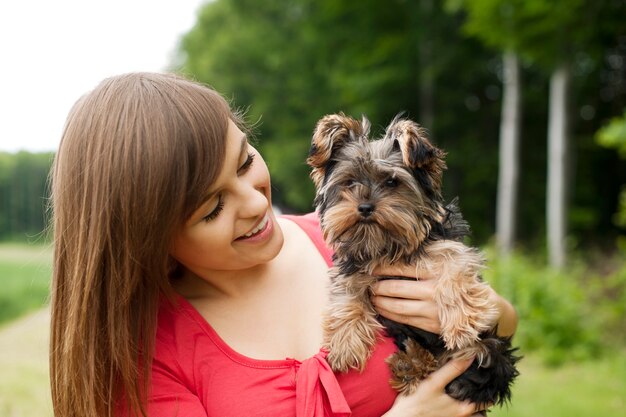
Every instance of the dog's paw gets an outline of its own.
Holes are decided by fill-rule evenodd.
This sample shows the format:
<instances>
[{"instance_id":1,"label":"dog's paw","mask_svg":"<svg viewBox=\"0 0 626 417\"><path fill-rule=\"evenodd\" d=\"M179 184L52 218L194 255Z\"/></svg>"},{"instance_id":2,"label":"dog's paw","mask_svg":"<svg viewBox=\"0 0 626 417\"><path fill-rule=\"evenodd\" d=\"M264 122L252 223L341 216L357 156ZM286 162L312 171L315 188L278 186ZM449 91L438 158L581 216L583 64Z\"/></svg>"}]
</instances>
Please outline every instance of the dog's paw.
<instances>
[{"instance_id":1,"label":"dog's paw","mask_svg":"<svg viewBox=\"0 0 626 417\"><path fill-rule=\"evenodd\" d=\"M353 328L351 331L337 332L330 338L325 347L328 351L327 360L333 371L340 372L346 372L353 368L362 372L371 353L371 349L375 342L375 336L371 335L363 337L362 333L357 331Z\"/></svg>"},{"instance_id":2,"label":"dog's paw","mask_svg":"<svg viewBox=\"0 0 626 417\"><path fill-rule=\"evenodd\" d=\"M499 313L496 305L492 303L489 297L490 287L485 282L466 283L455 290L458 295L454 302L444 303L439 312L441 324L441 336L449 350L463 349L477 342L480 334L491 329L496 325Z\"/></svg>"},{"instance_id":3,"label":"dog's paw","mask_svg":"<svg viewBox=\"0 0 626 417\"><path fill-rule=\"evenodd\" d=\"M355 369L362 370L367 359L367 357L362 359L346 349L342 349L332 348L328 346L329 352L327 356L327 360L332 370L336 372L347 372L351 369Z\"/></svg>"},{"instance_id":4,"label":"dog's paw","mask_svg":"<svg viewBox=\"0 0 626 417\"><path fill-rule=\"evenodd\" d=\"M378 333L382 326L376 321L372 319L367 320L369 316L365 315L358 318L360 319L326 321L325 326L325 330L326 338L325 347L328 351L327 360L331 367L334 371L345 372L351 369L363 371L372 349L376 342Z\"/></svg>"},{"instance_id":5,"label":"dog's paw","mask_svg":"<svg viewBox=\"0 0 626 417\"><path fill-rule=\"evenodd\" d=\"M386 360L392 373L391 386L402 395L408 395L415 391L419 383L438 368L438 363L435 357L427 350L414 341L409 339L404 344L404 349L397 352Z\"/></svg>"}]
</instances>

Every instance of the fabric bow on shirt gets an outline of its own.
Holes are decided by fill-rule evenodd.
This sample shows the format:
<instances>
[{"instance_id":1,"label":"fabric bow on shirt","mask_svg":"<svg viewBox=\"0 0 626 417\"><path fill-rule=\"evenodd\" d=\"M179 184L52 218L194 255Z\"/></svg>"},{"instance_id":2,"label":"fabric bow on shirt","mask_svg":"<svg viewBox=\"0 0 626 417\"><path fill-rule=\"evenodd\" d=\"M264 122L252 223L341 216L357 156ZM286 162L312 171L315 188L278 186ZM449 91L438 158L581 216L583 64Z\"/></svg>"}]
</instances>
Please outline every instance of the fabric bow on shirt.
<instances>
[{"instance_id":1,"label":"fabric bow on shirt","mask_svg":"<svg viewBox=\"0 0 626 417\"><path fill-rule=\"evenodd\" d=\"M351 417L351 411L347 403L340 386L335 376L326 359L328 352L323 348L318 354L302 362L297 372L296 395L296 413L297 417Z\"/></svg>"}]
</instances>

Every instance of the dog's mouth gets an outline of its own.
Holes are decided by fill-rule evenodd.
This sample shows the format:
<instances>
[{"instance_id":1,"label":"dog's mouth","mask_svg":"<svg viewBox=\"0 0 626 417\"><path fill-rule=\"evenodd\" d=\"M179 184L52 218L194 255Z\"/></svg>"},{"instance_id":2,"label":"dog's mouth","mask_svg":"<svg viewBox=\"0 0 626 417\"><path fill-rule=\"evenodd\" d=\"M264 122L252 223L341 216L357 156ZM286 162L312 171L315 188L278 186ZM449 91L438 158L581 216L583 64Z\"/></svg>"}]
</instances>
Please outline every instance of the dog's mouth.
<instances>
[{"instance_id":1,"label":"dog's mouth","mask_svg":"<svg viewBox=\"0 0 626 417\"><path fill-rule=\"evenodd\" d=\"M376 228L383 229L382 225L373 217L369 217L365 218L361 218L357 219L349 226L343 229L337 236L336 241L339 243L353 243L355 239L361 240L365 239L372 234L372 229Z\"/></svg>"}]
</instances>

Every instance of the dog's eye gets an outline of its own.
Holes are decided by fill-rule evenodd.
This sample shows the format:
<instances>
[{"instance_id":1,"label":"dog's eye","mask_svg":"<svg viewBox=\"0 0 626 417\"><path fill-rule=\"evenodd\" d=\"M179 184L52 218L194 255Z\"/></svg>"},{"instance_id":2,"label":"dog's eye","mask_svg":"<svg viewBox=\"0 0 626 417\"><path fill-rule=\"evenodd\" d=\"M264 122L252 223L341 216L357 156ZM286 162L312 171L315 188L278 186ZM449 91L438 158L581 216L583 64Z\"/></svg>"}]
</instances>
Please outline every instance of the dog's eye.
<instances>
[{"instance_id":1,"label":"dog's eye","mask_svg":"<svg viewBox=\"0 0 626 417\"><path fill-rule=\"evenodd\" d=\"M353 179L348 179L350 180L345 180L343 184L346 187L350 187L356 184L356 181Z\"/></svg>"},{"instance_id":2,"label":"dog's eye","mask_svg":"<svg viewBox=\"0 0 626 417\"><path fill-rule=\"evenodd\" d=\"M390 178L385 181L385 186L389 187L390 188L395 188L398 184L398 183L397 179L394 178Z\"/></svg>"}]
</instances>

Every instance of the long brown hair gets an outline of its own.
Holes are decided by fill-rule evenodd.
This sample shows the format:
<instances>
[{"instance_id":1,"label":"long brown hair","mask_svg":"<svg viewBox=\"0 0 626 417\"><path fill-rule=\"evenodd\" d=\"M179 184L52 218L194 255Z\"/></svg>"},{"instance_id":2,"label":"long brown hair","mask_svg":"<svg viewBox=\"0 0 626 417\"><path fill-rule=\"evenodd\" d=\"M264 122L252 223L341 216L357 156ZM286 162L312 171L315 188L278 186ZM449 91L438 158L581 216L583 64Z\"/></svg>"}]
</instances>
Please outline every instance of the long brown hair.
<instances>
[{"instance_id":1,"label":"long brown hair","mask_svg":"<svg viewBox=\"0 0 626 417\"><path fill-rule=\"evenodd\" d=\"M120 406L129 408L131 414L144 415L159 301L163 297L171 297L172 292L168 276L173 262L168 254L171 236L199 204L199 200L219 174L222 164L229 118L238 120L222 97L212 89L170 74L131 73L107 79L78 101L70 112L51 174L54 245L54 268L51 295L52 313L50 363L53 406L56 417L111 417Z\"/></svg>"}]
</instances>

